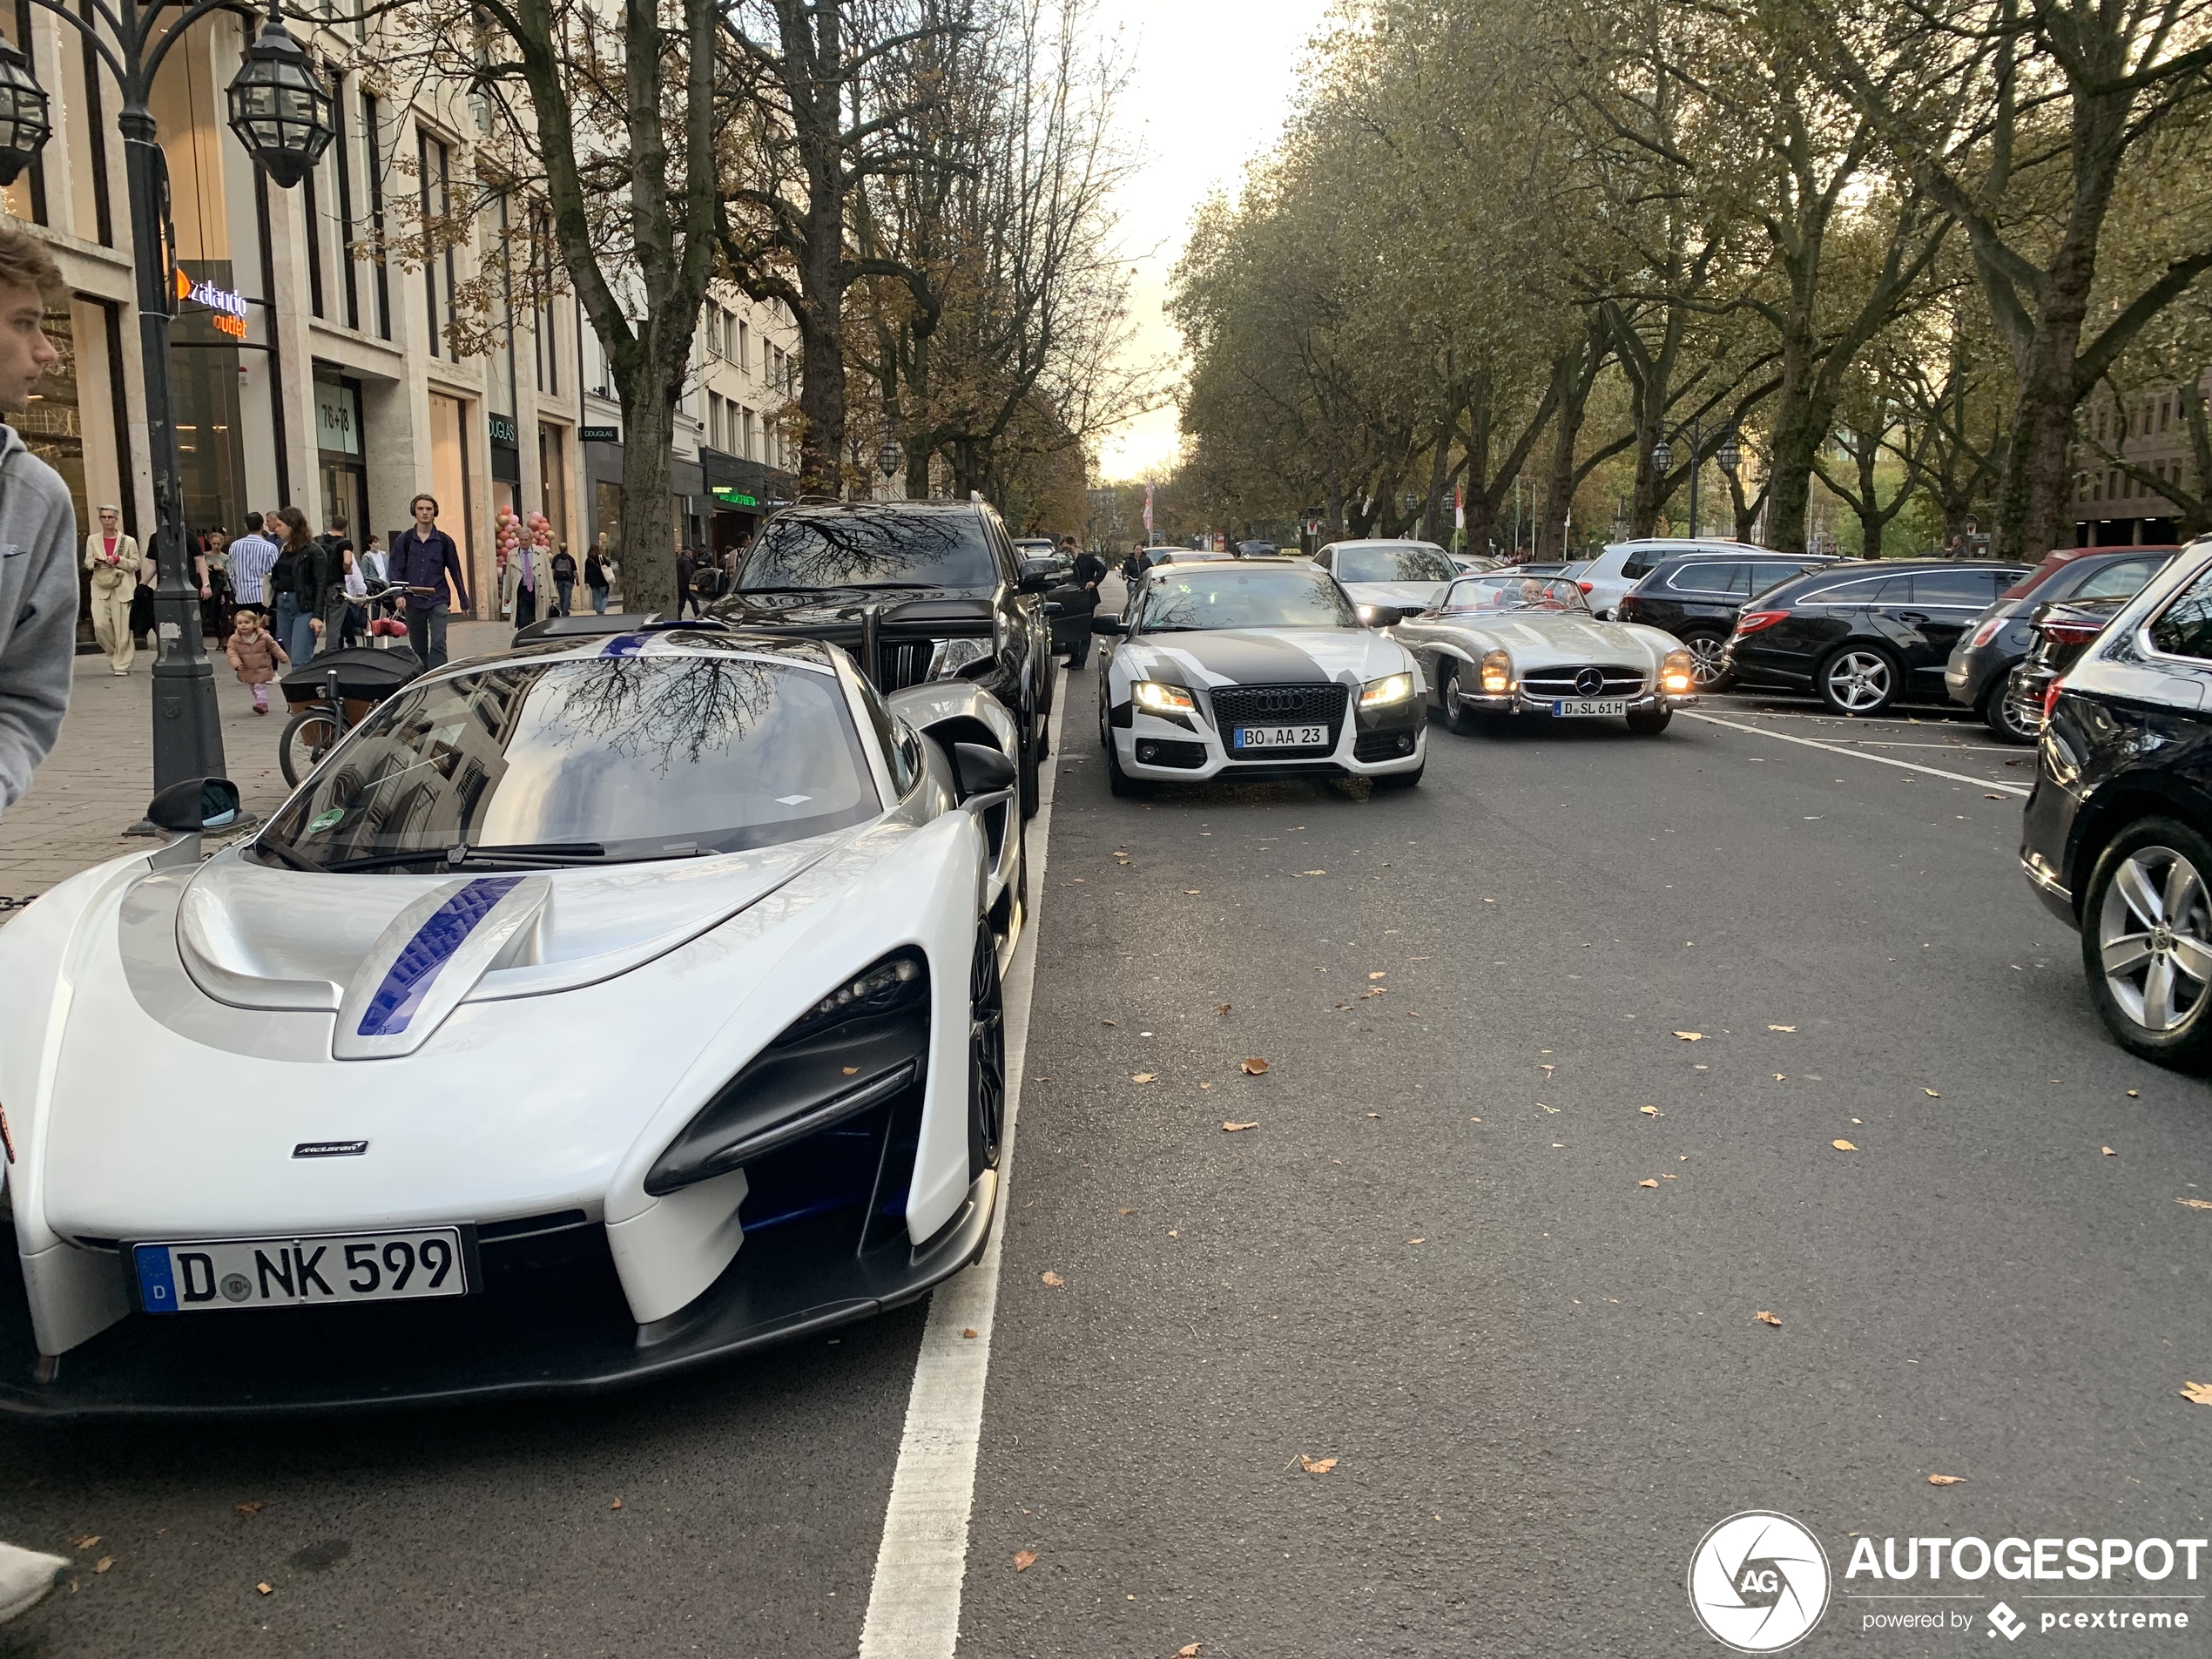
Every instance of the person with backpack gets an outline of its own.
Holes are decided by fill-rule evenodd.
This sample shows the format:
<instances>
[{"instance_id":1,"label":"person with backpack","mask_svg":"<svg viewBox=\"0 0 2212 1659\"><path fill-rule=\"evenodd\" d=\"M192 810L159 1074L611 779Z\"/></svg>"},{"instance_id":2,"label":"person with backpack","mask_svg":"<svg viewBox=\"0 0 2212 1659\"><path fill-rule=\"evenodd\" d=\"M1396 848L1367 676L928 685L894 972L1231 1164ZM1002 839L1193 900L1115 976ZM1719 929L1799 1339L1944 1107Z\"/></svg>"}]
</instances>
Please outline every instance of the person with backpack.
<instances>
[{"instance_id":1,"label":"person with backpack","mask_svg":"<svg viewBox=\"0 0 2212 1659\"><path fill-rule=\"evenodd\" d=\"M550 569L556 595L556 608L554 614L564 617L572 614L572 592L578 572L577 563L564 544L551 556Z\"/></svg>"},{"instance_id":2,"label":"person with backpack","mask_svg":"<svg viewBox=\"0 0 2212 1659\"><path fill-rule=\"evenodd\" d=\"M599 549L595 545L588 552L583 569L584 582L590 595L595 614L604 614L608 610L610 581Z\"/></svg>"}]
</instances>

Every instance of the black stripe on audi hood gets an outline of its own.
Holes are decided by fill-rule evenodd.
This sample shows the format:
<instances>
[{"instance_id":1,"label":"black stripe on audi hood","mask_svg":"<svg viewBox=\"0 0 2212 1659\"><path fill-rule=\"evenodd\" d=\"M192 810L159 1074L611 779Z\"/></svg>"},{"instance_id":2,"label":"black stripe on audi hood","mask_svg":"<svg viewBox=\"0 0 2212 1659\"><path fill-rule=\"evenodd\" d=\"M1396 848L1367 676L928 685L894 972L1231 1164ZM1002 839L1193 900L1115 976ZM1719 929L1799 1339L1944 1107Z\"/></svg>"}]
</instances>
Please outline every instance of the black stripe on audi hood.
<instances>
[{"instance_id":1,"label":"black stripe on audi hood","mask_svg":"<svg viewBox=\"0 0 2212 1659\"><path fill-rule=\"evenodd\" d=\"M1163 666L1175 666L1170 652L1186 652L1206 670L1234 685L1311 683L1327 683L1332 678L1312 657L1282 636L1250 630L1139 635L1138 643L1161 654Z\"/></svg>"}]
</instances>

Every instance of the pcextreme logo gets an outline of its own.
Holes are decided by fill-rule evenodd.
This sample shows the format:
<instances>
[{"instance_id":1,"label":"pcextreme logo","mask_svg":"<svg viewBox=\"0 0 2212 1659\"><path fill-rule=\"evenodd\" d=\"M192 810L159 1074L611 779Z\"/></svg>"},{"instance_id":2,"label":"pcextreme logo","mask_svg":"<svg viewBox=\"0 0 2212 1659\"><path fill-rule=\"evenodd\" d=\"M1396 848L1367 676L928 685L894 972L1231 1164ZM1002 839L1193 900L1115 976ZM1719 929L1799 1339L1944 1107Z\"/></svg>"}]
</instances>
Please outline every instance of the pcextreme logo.
<instances>
[{"instance_id":1,"label":"pcextreme logo","mask_svg":"<svg viewBox=\"0 0 2212 1659\"><path fill-rule=\"evenodd\" d=\"M1724 1519L1707 1533L1694 1553L1687 1580L1692 1610L1708 1633L1735 1651L1753 1654L1777 1653L1800 1641L1817 1625L1827 1608L1831 1591L1830 1568L1824 1549L1808 1529L1791 1518L1773 1512L1748 1511Z\"/></svg>"}]
</instances>

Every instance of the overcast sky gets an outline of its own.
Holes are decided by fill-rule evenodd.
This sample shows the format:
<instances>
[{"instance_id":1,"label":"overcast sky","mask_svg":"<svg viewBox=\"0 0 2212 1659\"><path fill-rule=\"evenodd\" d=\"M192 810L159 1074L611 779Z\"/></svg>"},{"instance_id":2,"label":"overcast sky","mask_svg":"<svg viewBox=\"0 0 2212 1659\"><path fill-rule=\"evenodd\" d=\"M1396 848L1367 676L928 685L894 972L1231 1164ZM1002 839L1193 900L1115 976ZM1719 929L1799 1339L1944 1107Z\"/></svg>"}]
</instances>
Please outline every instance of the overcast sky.
<instances>
[{"instance_id":1,"label":"overcast sky","mask_svg":"<svg viewBox=\"0 0 2212 1659\"><path fill-rule=\"evenodd\" d=\"M1191 211L1217 186L1234 192L1247 161L1271 147L1290 105L1304 49L1327 14L1325 0L1103 0L1101 23L1121 30L1137 62L1135 84L1122 110L1123 135L1143 147L1145 162L1123 198L1123 236L1136 271L1131 313L1138 329L1132 352L1139 360L1180 353L1180 336L1163 313L1168 276L1180 254ZM1106 479L1132 478L1171 465L1177 448L1177 413L1172 404L1127 424L1102 445L1101 469Z\"/></svg>"}]
</instances>

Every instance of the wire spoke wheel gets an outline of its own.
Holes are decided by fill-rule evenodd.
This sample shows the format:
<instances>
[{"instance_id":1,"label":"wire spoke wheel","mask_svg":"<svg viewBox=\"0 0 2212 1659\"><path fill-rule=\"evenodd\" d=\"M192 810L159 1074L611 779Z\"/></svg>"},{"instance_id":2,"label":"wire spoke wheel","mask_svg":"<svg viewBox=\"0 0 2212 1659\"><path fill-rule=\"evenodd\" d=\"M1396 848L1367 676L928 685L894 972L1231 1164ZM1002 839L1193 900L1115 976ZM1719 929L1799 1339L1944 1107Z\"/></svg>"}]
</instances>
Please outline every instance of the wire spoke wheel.
<instances>
[{"instance_id":1,"label":"wire spoke wheel","mask_svg":"<svg viewBox=\"0 0 2212 1659\"><path fill-rule=\"evenodd\" d=\"M2107 990L2121 1012L2134 1023L2155 1035L2173 1031L2192 1020L2212 988L2212 903L2202 875L2188 858L2173 847L2155 844L2135 848L2120 863L2106 889L2098 918L2098 956Z\"/></svg>"},{"instance_id":2,"label":"wire spoke wheel","mask_svg":"<svg viewBox=\"0 0 2212 1659\"><path fill-rule=\"evenodd\" d=\"M998 1165L1004 1130L1006 1096L1004 1012L995 937L987 925L979 928L971 968L968 1054L971 1176Z\"/></svg>"},{"instance_id":3,"label":"wire spoke wheel","mask_svg":"<svg viewBox=\"0 0 2212 1659\"><path fill-rule=\"evenodd\" d=\"M1832 706L1848 714L1872 713L1886 705L1895 694L1895 672L1889 658L1871 651L1849 651L1840 653L1829 663L1823 675L1823 688Z\"/></svg>"},{"instance_id":4,"label":"wire spoke wheel","mask_svg":"<svg viewBox=\"0 0 2212 1659\"><path fill-rule=\"evenodd\" d=\"M280 765L287 783L295 787L310 773L337 741L340 734L336 720L326 711L311 710L293 717L286 726L280 740Z\"/></svg>"}]
</instances>

